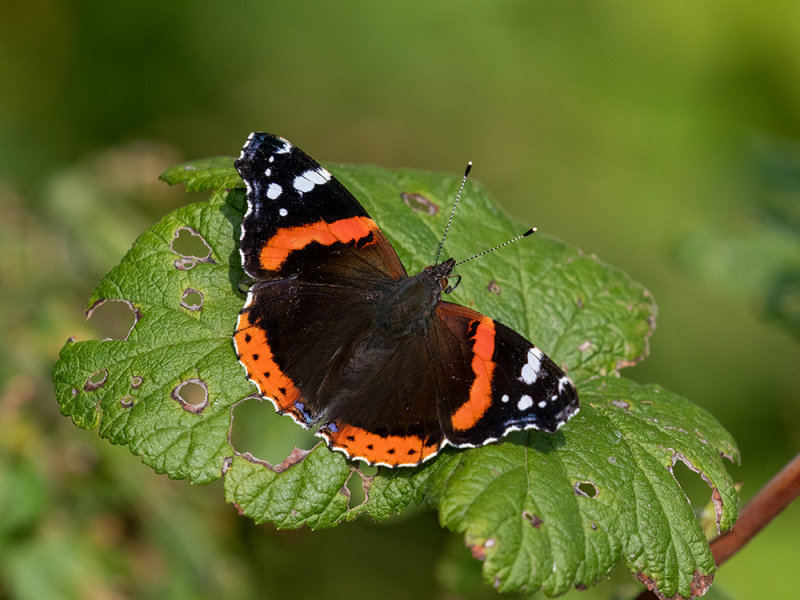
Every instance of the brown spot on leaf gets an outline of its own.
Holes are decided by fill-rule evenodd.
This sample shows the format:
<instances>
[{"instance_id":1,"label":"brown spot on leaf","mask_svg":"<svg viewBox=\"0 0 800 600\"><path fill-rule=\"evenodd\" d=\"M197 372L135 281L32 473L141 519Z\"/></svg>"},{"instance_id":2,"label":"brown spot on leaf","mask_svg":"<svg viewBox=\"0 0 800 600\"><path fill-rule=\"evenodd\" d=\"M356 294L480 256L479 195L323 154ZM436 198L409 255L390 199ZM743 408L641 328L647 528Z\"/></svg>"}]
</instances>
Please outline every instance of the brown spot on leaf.
<instances>
[{"instance_id":1,"label":"brown spot on leaf","mask_svg":"<svg viewBox=\"0 0 800 600\"><path fill-rule=\"evenodd\" d=\"M693 598L705 595L710 588L713 581L713 574L702 574L695 571L692 582L690 585L690 597ZM645 587L662 600L667 600L667 597L657 589L657 582L646 574L639 572L635 575ZM670 599L677 599L681 598L680 594L676 594Z\"/></svg>"},{"instance_id":2,"label":"brown spot on leaf","mask_svg":"<svg viewBox=\"0 0 800 600\"><path fill-rule=\"evenodd\" d=\"M131 379L131 388L133 389L137 389L140 387L143 382L143 378L140 376L133 376Z\"/></svg>"},{"instance_id":3,"label":"brown spot on leaf","mask_svg":"<svg viewBox=\"0 0 800 600\"><path fill-rule=\"evenodd\" d=\"M125 395L120 401L121 406L128 408L133 406L135 402L135 398L134 397L130 395Z\"/></svg>"},{"instance_id":4,"label":"brown spot on leaf","mask_svg":"<svg viewBox=\"0 0 800 600\"><path fill-rule=\"evenodd\" d=\"M203 380L196 378L191 378L180 383L171 391L171 397L180 404L183 409L194 414L199 414L209 405L209 401L207 385Z\"/></svg>"},{"instance_id":5,"label":"brown spot on leaf","mask_svg":"<svg viewBox=\"0 0 800 600\"><path fill-rule=\"evenodd\" d=\"M221 475L225 475L230 469L233 463L234 457L232 456L228 456L224 458L221 468Z\"/></svg>"},{"instance_id":6,"label":"brown spot on leaf","mask_svg":"<svg viewBox=\"0 0 800 600\"><path fill-rule=\"evenodd\" d=\"M193 268L197 264L195 260L190 259L181 257L174 261L174 267L178 270L187 271Z\"/></svg>"},{"instance_id":7,"label":"brown spot on leaf","mask_svg":"<svg viewBox=\"0 0 800 600\"><path fill-rule=\"evenodd\" d=\"M624 400L616 399L612 400L612 404L617 407L626 410L630 409L630 403Z\"/></svg>"},{"instance_id":8,"label":"brown spot on leaf","mask_svg":"<svg viewBox=\"0 0 800 600\"><path fill-rule=\"evenodd\" d=\"M543 523L542 519L541 519L536 515L527 510L522 512L522 516L527 522L535 528L539 529Z\"/></svg>"},{"instance_id":9,"label":"brown spot on leaf","mask_svg":"<svg viewBox=\"0 0 800 600\"><path fill-rule=\"evenodd\" d=\"M204 300L204 296L202 292L190 287L183 291L180 305L190 311L198 311L202 308Z\"/></svg>"},{"instance_id":10,"label":"brown spot on leaf","mask_svg":"<svg viewBox=\"0 0 800 600\"><path fill-rule=\"evenodd\" d=\"M493 538L488 538L483 543L467 544L470 550L473 557L478 560L484 561L486 558L486 550L494 547L496 542Z\"/></svg>"},{"instance_id":11,"label":"brown spot on leaf","mask_svg":"<svg viewBox=\"0 0 800 600\"><path fill-rule=\"evenodd\" d=\"M294 447L291 453L280 463L272 469L277 473L283 472L292 466L302 461L311 451Z\"/></svg>"},{"instance_id":12,"label":"brown spot on leaf","mask_svg":"<svg viewBox=\"0 0 800 600\"><path fill-rule=\"evenodd\" d=\"M501 290L499 286L495 280L491 280L488 285L487 288L490 293L497 295L499 295Z\"/></svg>"},{"instance_id":13,"label":"brown spot on leaf","mask_svg":"<svg viewBox=\"0 0 800 600\"><path fill-rule=\"evenodd\" d=\"M104 386L108 377L108 369L101 369L91 374L84 385L84 391L89 392L94 391Z\"/></svg>"},{"instance_id":14,"label":"brown spot on leaf","mask_svg":"<svg viewBox=\"0 0 800 600\"><path fill-rule=\"evenodd\" d=\"M423 212L431 216L436 215L439 211L439 207L426 197L418 193L414 193L402 192L401 196L405 204L411 208L415 212Z\"/></svg>"}]
</instances>

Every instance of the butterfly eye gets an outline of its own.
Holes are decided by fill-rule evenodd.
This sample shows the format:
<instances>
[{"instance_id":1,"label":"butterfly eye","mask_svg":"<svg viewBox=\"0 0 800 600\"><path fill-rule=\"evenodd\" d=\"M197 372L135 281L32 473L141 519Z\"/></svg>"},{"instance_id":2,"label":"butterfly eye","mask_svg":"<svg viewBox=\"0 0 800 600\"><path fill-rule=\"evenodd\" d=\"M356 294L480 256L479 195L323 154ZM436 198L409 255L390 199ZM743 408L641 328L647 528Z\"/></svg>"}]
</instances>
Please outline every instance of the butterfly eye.
<instances>
[{"instance_id":1,"label":"butterfly eye","mask_svg":"<svg viewBox=\"0 0 800 600\"><path fill-rule=\"evenodd\" d=\"M455 282L450 286L448 278L442 278L440 282L443 289L444 293L448 294L452 292L459 284L461 280L461 276L457 274L454 274Z\"/></svg>"}]
</instances>

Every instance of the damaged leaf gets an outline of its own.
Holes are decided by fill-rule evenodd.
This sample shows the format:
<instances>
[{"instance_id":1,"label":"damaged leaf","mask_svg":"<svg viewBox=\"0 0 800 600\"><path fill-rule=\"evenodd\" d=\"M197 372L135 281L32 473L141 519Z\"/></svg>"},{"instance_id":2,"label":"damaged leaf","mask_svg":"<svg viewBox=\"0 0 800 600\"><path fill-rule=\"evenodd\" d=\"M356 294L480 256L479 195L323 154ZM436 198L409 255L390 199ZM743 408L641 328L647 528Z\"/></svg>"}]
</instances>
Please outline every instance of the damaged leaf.
<instances>
[{"instance_id":1,"label":"damaged leaf","mask_svg":"<svg viewBox=\"0 0 800 600\"><path fill-rule=\"evenodd\" d=\"M189 205L168 215L141 236L123 260L97 285L88 302L89 308L114 299L129 304L137 318L126 339L71 341L64 346L53 373L60 410L82 428L95 428L112 443L125 444L157 472L203 484L223 476L226 499L256 522L273 522L279 527L330 527L363 514L380 521L419 503L438 509L443 526L462 533L474 556L483 562L485 579L500 589L558 594L574 586L588 586L608 574L619 561L667 596L691 597L698 581L709 581L715 567L702 531L671 470L678 459L711 485L719 528L728 529L737 517L738 498L720 458L739 458L734 442L710 414L660 387L640 385L618 377L619 370L645 357L657 310L649 293L620 271L540 233L461 269L462 282L451 299L479 310L523 333L570 373L581 397L581 412L559 433L517 432L500 443L463 451L448 450L420 467L366 471L323 445L297 450L287 444L285 460L275 465L231 445L234 407L255 393L236 357L231 336L244 300L238 242L245 195L229 159L210 159L172 168L162 176L171 183L182 182L190 189L212 189L210 201ZM429 264L440 238L459 179L430 173L332 165L330 169L359 199L383 229L411 273ZM519 233L523 228L503 214L480 184L469 182L445 253L460 259ZM361 480L367 497L362 501L351 500L348 485Z\"/></svg>"}]
</instances>

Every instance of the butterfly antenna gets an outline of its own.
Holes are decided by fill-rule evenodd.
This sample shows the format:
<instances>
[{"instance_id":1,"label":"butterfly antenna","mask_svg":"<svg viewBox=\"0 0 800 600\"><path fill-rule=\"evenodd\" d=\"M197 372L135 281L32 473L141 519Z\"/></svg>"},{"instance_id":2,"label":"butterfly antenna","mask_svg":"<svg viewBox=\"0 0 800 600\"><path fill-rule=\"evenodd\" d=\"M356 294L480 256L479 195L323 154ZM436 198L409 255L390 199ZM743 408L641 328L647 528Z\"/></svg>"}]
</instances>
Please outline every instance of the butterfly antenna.
<instances>
[{"instance_id":1,"label":"butterfly antenna","mask_svg":"<svg viewBox=\"0 0 800 600\"><path fill-rule=\"evenodd\" d=\"M517 241L522 238L530 235L537 231L537 227L532 227L522 234L510 239L503 243L489 249L487 249L468 258L461 261L457 262L455 266L460 265L479 257L499 249L512 243Z\"/></svg>"},{"instance_id":2,"label":"butterfly antenna","mask_svg":"<svg viewBox=\"0 0 800 600\"><path fill-rule=\"evenodd\" d=\"M464 175L453 205L450 216L443 235L441 242L440 242L434 264L438 264L444 244L454 217L457 205L472 167L472 162L469 161L465 169Z\"/></svg>"}]
</instances>

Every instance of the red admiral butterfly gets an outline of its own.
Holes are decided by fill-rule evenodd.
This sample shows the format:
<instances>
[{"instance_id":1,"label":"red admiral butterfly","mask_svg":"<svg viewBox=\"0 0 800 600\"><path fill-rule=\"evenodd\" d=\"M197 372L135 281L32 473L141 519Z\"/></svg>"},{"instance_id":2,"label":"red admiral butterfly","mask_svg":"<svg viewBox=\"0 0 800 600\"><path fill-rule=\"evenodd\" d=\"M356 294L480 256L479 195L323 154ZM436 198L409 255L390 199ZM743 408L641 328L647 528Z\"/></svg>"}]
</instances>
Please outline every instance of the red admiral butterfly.
<instances>
[{"instance_id":1,"label":"red admiral butterfly","mask_svg":"<svg viewBox=\"0 0 800 600\"><path fill-rule=\"evenodd\" d=\"M536 429L553 433L580 410L574 385L554 362L514 330L469 308L441 300L456 261L450 258L409 277L387 238L351 193L318 163L284 139L264 133L252 133L235 165L247 188L247 210L243 218L240 245L243 268L253 281L234 334L234 346L248 377L275 406L305 428L320 425L317 434L348 457L390 467L417 465L435 456L445 444L461 448L481 446L498 440L513 430Z\"/></svg>"}]
</instances>

